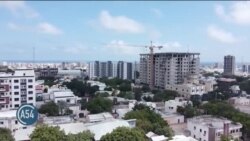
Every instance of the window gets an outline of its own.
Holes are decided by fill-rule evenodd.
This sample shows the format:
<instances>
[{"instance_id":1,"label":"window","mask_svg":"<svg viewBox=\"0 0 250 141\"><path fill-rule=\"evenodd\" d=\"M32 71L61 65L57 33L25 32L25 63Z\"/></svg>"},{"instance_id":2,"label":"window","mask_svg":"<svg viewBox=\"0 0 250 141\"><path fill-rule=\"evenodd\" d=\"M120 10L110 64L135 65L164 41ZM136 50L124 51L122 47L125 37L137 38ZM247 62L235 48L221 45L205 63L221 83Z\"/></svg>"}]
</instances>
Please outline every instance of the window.
<instances>
[{"instance_id":1,"label":"window","mask_svg":"<svg viewBox=\"0 0 250 141\"><path fill-rule=\"evenodd\" d=\"M29 79L28 82L33 82L33 80L31 79Z\"/></svg>"},{"instance_id":2,"label":"window","mask_svg":"<svg viewBox=\"0 0 250 141\"><path fill-rule=\"evenodd\" d=\"M14 101L19 101L19 98L14 98Z\"/></svg>"},{"instance_id":3,"label":"window","mask_svg":"<svg viewBox=\"0 0 250 141\"><path fill-rule=\"evenodd\" d=\"M202 132L202 129L200 129L200 132Z\"/></svg>"},{"instance_id":4,"label":"window","mask_svg":"<svg viewBox=\"0 0 250 141\"><path fill-rule=\"evenodd\" d=\"M14 86L14 89L19 89L19 86Z\"/></svg>"},{"instance_id":5,"label":"window","mask_svg":"<svg viewBox=\"0 0 250 141\"><path fill-rule=\"evenodd\" d=\"M11 83L11 80L8 81Z\"/></svg>"},{"instance_id":6,"label":"window","mask_svg":"<svg viewBox=\"0 0 250 141\"><path fill-rule=\"evenodd\" d=\"M33 94L33 91L28 91L28 94Z\"/></svg>"},{"instance_id":7,"label":"window","mask_svg":"<svg viewBox=\"0 0 250 141\"><path fill-rule=\"evenodd\" d=\"M194 125L194 130L196 130L196 127Z\"/></svg>"},{"instance_id":8,"label":"window","mask_svg":"<svg viewBox=\"0 0 250 141\"><path fill-rule=\"evenodd\" d=\"M33 86L32 85L28 85L28 88L33 88Z\"/></svg>"},{"instance_id":9,"label":"window","mask_svg":"<svg viewBox=\"0 0 250 141\"><path fill-rule=\"evenodd\" d=\"M0 124L4 124L3 120L2 122L1 120Z\"/></svg>"},{"instance_id":10,"label":"window","mask_svg":"<svg viewBox=\"0 0 250 141\"><path fill-rule=\"evenodd\" d=\"M20 81L18 80L14 80L14 83L18 83Z\"/></svg>"},{"instance_id":11,"label":"window","mask_svg":"<svg viewBox=\"0 0 250 141\"><path fill-rule=\"evenodd\" d=\"M15 108L19 107L19 104L15 104Z\"/></svg>"},{"instance_id":12,"label":"window","mask_svg":"<svg viewBox=\"0 0 250 141\"><path fill-rule=\"evenodd\" d=\"M28 100L33 100L33 97L29 97Z\"/></svg>"},{"instance_id":13,"label":"window","mask_svg":"<svg viewBox=\"0 0 250 141\"><path fill-rule=\"evenodd\" d=\"M67 99L66 102L69 103L70 101L70 99Z\"/></svg>"},{"instance_id":14,"label":"window","mask_svg":"<svg viewBox=\"0 0 250 141\"><path fill-rule=\"evenodd\" d=\"M18 122L19 121L15 120L15 124L18 124Z\"/></svg>"},{"instance_id":15,"label":"window","mask_svg":"<svg viewBox=\"0 0 250 141\"><path fill-rule=\"evenodd\" d=\"M19 95L19 92L14 92L14 95Z\"/></svg>"}]
</instances>

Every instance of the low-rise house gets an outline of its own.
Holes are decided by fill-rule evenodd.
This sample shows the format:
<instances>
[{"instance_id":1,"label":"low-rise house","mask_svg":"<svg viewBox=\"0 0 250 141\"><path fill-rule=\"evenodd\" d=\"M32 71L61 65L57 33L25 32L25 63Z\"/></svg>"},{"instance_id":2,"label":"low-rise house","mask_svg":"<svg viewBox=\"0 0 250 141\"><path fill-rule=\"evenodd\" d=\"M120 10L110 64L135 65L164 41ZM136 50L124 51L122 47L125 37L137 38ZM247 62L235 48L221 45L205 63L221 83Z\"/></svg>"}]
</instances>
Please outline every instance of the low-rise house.
<instances>
[{"instance_id":1,"label":"low-rise house","mask_svg":"<svg viewBox=\"0 0 250 141\"><path fill-rule=\"evenodd\" d=\"M230 104L235 105L246 106L250 106L250 99L246 97L233 97L228 100Z\"/></svg>"},{"instance_id":2,"label":"low-rise house","mask_svg":"<svg viewBox=\"0 0 250 141\"><path fill-rule=\"evenodd\" d=\"M92 86L98 86L100 91L102 91L106 88L106 84L104 83L98 82L100 81L94 81L90 80L86 82Z\"/></svg>"},{"instance_id":3,"label":"low-rise house","mask_svg":"<svg viewBox=\"0 0 250 141\"><path fill-rule=\"evenodd\" d=\"M146 136L150 141L167 141L168 138L163 135L158 135L150 131L150 132L147 133Z\"/></svg>"},{"instance_id":4,"label":"low-rise house","mask_svg":"<svg viewBox=\"0 0 250 141\"><path fill-rule=\"evenodd\" d=\"M4 111L0 111L0 127L3 128L7 128L11 130L11 131L16 130L22 128L23 128L27 127L18 122L17 118L16 117L16 110L6 110Z\"/></svg>"},{"instance_id":5,"label":"low-rise house","mask_svg":"<svg viewBox=\"0 0 250 141\"><path fill-rule=\"evenodd\" d=\"M73 134L77 134L84 131L88 130L93 133L94 133L94 139L95 141L99 141L103 135L106 135L107 133L111 133L112 131L118 127L125 127L132 128L136 126L132 123L135 123L135 120L129 120L115 119L111 119L113 120L109 120L96 123L86 123L78 122L74 123L56 124L51 124L48 126L57 126L62 130L64 130L65 134L69 134L69 133ZM16 130L13 134L16 141L30 141L30 136L35 129L35 128L33 125L32 127L28 127L30 128Z\"/></svg>"},{"instance_id":6,"label":"low-rise house","mask_svg":"<svg viewBox=\"0 0 250 141\"><path fill-rule=\"evenodd\" d=\"M236 94L240 93L240 89L239 85L234 85L230 87L230 88L234 94Z\"/></svg>"},{"instance_id":7,"label":"low-rise house","mask_svg":"<svg viewBox=\"0 0 250 141\"><path fill-rule=\"evenodd\" d=\"M230 136L234 139L239 139L242 135L241 130L242 126L243 125L239 123L235 123L225 118L219 117L214 117L210 115L204 115L202 116L198 116L187 120L187 127L191 134L191 138L192 137L200 141L220 141L221 135Z\"/></svg>"},{"instance_id":8,"label":"low-rise house","mask_svg":"<svg viewBox=\"0 0 250 141\"><path fill-rule=\"evenodd\" d=\"M192 104L192 102L190 101L185 100L183 97L177 97L173 100L171 100L165 101L165 112L172 113L177 113L177 107L179 106L184 107L189 104L193 105Z\"/></svg>"},{"instance_id":9,"label":"low-rise house","mask_svg":"<svg viewBox=\"0 0 250 141\"><path fill-rule=\"evenodd\" d=\"M199 141L191 137L187 137L183 135L176 135L172 137L173 138L168 141Z\"/></svg>"},{"instance_id":10,"label":"low-rise house","mask_svg":"<svg viewBox=\"0 0 250 141\"><path fill-rule=\"evenodd\" d=\"M165 87L165 89L175 91L177 91L181 96L186 97L190 97L192 95L200 95L200 96L204 94L205 92L205 85L201 84L189 83L184 83L182 84L173 84L175 85L167 84Z\"/></svg>"},{"instance_id":11,"label":"low-rise house","mask_svg":"<svg viewBox=\"0 0 250 141\"><path fill-rule=\"evenodd\" d=\"M86 119L88 120L86 121L92 123L99 122L107 120L111 120L115 118L110 114L111 113L105 112L103 113L95 114L91 114L87 115Z\"/></svg>"}]
</instances>

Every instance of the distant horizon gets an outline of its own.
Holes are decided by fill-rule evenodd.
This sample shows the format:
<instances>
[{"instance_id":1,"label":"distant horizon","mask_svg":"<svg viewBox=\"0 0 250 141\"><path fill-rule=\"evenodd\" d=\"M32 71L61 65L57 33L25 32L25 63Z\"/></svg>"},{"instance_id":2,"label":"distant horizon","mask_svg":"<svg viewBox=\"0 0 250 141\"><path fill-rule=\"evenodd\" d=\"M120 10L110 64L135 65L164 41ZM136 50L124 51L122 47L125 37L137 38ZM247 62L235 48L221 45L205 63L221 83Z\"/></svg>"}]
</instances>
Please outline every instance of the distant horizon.
<instances>
[{"instance_id":1,"label":"distant horizon","mask_svg":"<svg viewBox=\"0 0 250 141\"><path fill-rule=\"evenodd\" d=\"M99 60L95 59L97 60L36 60L34 63L59 63L66 62L66 63L70 62L68 63L79 62L87 62L98 61L102 62L109 61L114 61L114 62L118 61L133 62L138 62L140 61L123 60L119 59L121 60ZM0 62L9 62L24 63L32 63L34 62L32 61L34 60L0 60ZM211 62L207 61L203 61L199 63L204 64L209 64L222 63L224 62L217 62L209 61ZM242 62L235 62L238 64L242 64ZM250 62L243 62L243 64L246 63L250 63Z\"/></svg>"}]
</instances>

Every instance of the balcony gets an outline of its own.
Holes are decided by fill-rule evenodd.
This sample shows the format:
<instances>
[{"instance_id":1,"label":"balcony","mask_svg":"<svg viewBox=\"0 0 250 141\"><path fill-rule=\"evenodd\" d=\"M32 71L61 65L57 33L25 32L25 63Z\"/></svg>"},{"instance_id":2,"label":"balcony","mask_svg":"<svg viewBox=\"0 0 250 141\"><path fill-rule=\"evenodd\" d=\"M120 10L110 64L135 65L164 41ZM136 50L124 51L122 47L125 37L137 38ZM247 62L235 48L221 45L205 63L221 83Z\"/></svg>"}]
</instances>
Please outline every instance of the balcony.
<instances>
[{"instance_id":1,"label":"balcony","mask_svg":"<svg viewBox=\"0 0 250 141\"><path fill-rule=\"evenodd\" d=\"M9 85L0 85L0 92L8 92L9 90Z\"/></svg>"},{"instance_id":2,"label":"balcony","mask_svg":"<svg viewBox=\"0 0 250 141\"><path fill-rule=\"evenodd\" d=\"M9 98L7 97L0 97L0 104L9 104Z\"/></svg>"}]
</instances>

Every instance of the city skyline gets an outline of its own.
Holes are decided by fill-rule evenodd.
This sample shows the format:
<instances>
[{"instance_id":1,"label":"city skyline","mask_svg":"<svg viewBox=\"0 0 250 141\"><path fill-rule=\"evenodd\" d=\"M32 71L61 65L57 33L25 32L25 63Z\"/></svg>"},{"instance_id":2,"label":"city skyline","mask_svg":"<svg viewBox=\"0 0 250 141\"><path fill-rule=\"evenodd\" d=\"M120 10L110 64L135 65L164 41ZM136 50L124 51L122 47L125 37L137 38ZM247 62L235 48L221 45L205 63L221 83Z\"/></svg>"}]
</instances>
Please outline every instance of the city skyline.
<instances>
[{"instance_id":1,"label":"city skyline","mask_svg":"<svg viewBox=\"0 0 250 141\"><path fill-rule=\"evenodd\" d=\"M131 61L139 61L139 53L149 53L148 49L137 47L131 47L128 45L150 45L151 40L157 45L162 45L165 47L159 52L200 52L201 62L222 62L224 56L229 54L235 56L237 62L249 62L250 58L247 53L250 51L249 44L249 39L250 31L246 30L250 24L250 2L222 2L218 1L212 2L116 2L82 2L78 1L72 2L57 2L13 1L11 2L0 2L0 36L1 56L0 60L33 60L33 48L35 48L35 60L107 60L116 61L120 60Z\"/></svg>"}]
</instances>

